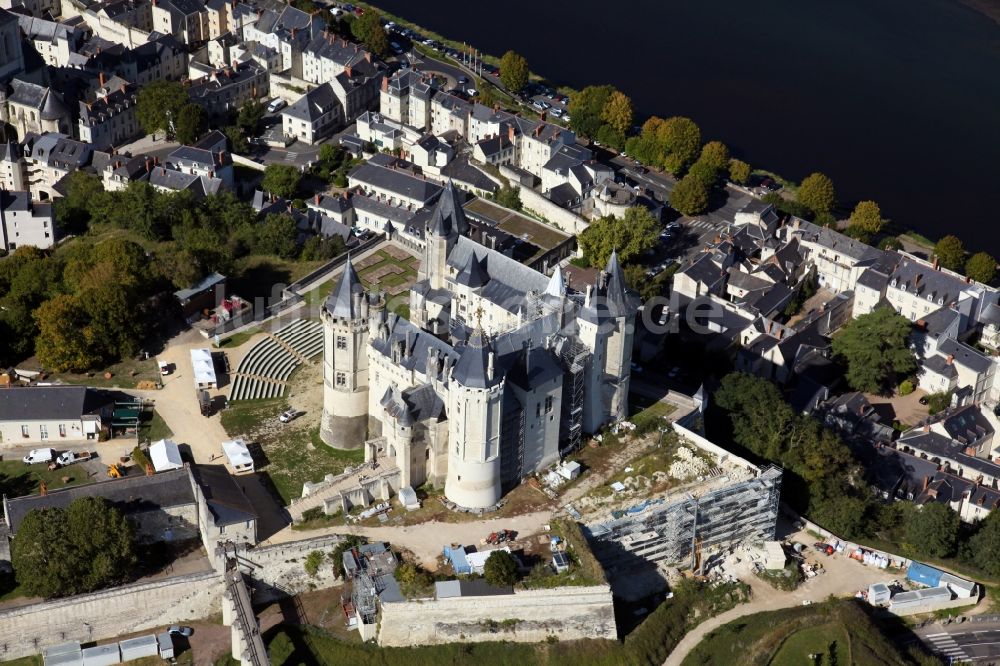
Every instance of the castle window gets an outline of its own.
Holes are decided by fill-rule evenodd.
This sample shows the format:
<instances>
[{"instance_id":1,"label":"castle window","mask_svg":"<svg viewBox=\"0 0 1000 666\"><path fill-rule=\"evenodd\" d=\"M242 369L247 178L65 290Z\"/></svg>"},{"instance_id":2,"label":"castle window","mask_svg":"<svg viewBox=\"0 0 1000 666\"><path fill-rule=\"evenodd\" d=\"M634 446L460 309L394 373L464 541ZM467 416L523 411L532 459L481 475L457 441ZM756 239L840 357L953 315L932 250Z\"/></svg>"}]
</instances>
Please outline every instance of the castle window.
<instances>
[{"instance_id":1,"label":"castle window","mask_svg":"<svg viewBox=\"0 0 1000 666\"><path fill-rule=\"evenodd\" d=\"M345 373L341 372L336 372L336 386L346 386L346 377Z\"/></svg>"},{"instance_id":2,"label":"castle window","mask_svg":"<svg viewBox=\"0 0 1000 666\"><path fill-rule=\"evenodd\" d=\"M547 414L552 411L553 400L551 396L547 396L545 400L545 413Z\"/></svg>"},{"instance_id":3,"label":"castle window","mask_svg":"<svg viewBox=\"0 0 1000 666\"><path fill-rule=\"evenodd\" d=\"M337 336L336 343L336 348L339 350L347 350L347 341L346 336Z\"/></svg>"}]
</instances>

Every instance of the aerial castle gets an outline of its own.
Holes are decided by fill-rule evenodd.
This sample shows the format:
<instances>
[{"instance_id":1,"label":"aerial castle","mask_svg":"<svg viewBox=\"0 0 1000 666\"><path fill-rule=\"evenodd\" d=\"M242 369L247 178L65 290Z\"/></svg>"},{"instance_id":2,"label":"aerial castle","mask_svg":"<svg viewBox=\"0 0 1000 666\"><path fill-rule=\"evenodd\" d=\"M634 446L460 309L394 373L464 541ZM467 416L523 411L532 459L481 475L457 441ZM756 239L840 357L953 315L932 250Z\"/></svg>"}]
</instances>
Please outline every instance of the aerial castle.
<instances>
[{"instance_id":1,"label":"aerial castle","mask_svg":"<svg viewBox=\"0 0 1000 666\"><path fill-rule=\"evenodd\" d=\"M387 454L399 468L401 486L444 485L446 497L462 508L489 508L527 475L545 467L579 445L582 436L626 415L634 320L637 304L628 290L616 254L584 293L569 289L558 266L550 278L467 237L469 229L458 193L450 183L435 205L426 226L422 264L410 295L410 320L387 310L383 295L366 292L350 260L322 310L324 329L324 408L321 438L335 449L366 448L366 459Z\"/></svg>"}]
</instances>

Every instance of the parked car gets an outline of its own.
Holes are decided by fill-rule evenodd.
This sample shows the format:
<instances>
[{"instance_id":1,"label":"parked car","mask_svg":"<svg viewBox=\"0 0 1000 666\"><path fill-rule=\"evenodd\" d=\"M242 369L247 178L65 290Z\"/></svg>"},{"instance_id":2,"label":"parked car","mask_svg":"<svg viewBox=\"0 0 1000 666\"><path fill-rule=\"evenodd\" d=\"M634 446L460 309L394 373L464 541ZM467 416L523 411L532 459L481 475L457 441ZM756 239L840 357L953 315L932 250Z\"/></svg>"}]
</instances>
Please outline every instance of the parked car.
<instances>
[{"instance_id":1,"label":"parked car","mask_svg":"<svg viewBox=\"0 0 1000 666\"><path fill-rule=\"evenodd\" d=\"M287 104L283 99L279 98L274 98L268 105L266 110L270 113L275 113L280 110L284 108Z\"/></svg>"},{"instance_id":2,"label":"parked car","mask_svg":"<svg viewBox=\"0 0 1000 666\"><path fill-rule=\"evenodd\" d=\"M467 83L468 82L468 78L463 75L458 77L458 83L463 84Z\"/></svg>"},{"instance_id":3,"label":"parked car","mask_svg":"<svg viewBox=\"0 0 1000 666\"><path fill-rule=\"evenodd\" d=\"M79 452L79 453L71 451L66 451L59 455L56 461L58 465L63 466L69 465L78 462L82 462L91 459L94 455L88 451Z\"/></svg>"},{"instance_id":4,"label":"parked car","mask_svg":"<svg viewBox=\"0 0 1000 666\"><path fill-rule=\"evenodd\" d=\"M287 423L295 419L299 414L298 410L290 409L282 413L279 417L279 421L282 423Z\"/></svg>"},{"instance_id":5,"label":"parked car","mask_svg":"<svg viewBox=\"0 0 1000 666\"><path fill-rule=\"evenodd\" d=\"M158 365L161 376L168 376L171 372L171 366L169 363L162 361L158 361Z\"/></svg>"},{"instance_id":6,"label":"parked car","mask_svg":"<svg viewBox=\"0 0 1000 666\"><path fill-rule=\"evenodd\" d=\"M47 463L52 461L55 457L55 451L51 448L32 449L23 459L24 464L28 464Z\"/></svg>"},{"instance_id":7,"label":"parked car","mask_svg":"<svg viewBox=\"0 0 1000 666\"><path fill-rule=\"evenodd\" d=\"M545 103L539 100L536 100L532 102L532 106L539 111L545 111L546 107Z\"/></svg>"},{"instance_id":8,"label":"parked car","mask_svg":"<svg viewBox=\"0 0 1000 666\"><path fill-rule=\"evenodd\" d=\"M192 627L185 626L173 625L168 628L168 633L178 636L189 637L194 633Z\"/></svg>"}]
</instances>

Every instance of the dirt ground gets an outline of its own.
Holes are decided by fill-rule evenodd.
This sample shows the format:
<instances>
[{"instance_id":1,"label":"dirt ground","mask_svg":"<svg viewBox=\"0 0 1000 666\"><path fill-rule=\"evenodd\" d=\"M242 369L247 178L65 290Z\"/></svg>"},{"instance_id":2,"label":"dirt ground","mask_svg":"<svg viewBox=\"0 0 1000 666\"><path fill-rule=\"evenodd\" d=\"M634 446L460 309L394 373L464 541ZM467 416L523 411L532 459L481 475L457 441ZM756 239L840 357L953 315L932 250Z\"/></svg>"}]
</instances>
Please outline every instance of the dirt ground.
<instances>
[{"instance_id":1,"label":"dirt ground","mask_svg":"<svg viewBox=\"0 0 1000 666\"><path fill-rule=\"evenodd\" d=\"M925 391L918 389L905 396L895 394L889 397L870 394L865 394L865 398L871 403L873 407L882 417L883 421L891 425L894 420L909 426L914 426L928 416L928 407L919 403L920 399L927 395Z\"/></svg>"}]
</instances>

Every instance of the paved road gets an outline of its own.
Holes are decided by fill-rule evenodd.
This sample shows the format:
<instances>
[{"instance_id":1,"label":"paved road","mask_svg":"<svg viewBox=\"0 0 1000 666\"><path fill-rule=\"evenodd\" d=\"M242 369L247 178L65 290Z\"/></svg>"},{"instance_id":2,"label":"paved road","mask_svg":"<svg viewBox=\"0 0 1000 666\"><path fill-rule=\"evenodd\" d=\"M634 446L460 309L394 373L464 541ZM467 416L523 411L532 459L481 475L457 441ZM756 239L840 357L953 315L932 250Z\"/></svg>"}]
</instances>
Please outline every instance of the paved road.
<instances>
[{"instance_id":1,"label":"paved road","mask_svg":"<svg viewBox=\"0 0 1000 666\"><path fill-rule=\"evenodd\" d=\"M967 622L957 625L945 625L937 624L918 630L916 633L931 649L950 660L986 663L995 662L1000 664L1000 623L978 623Z\"/></svg>"}]
</instances>

